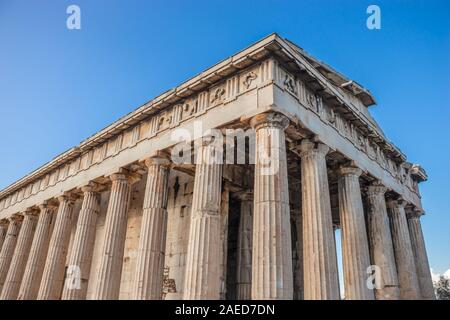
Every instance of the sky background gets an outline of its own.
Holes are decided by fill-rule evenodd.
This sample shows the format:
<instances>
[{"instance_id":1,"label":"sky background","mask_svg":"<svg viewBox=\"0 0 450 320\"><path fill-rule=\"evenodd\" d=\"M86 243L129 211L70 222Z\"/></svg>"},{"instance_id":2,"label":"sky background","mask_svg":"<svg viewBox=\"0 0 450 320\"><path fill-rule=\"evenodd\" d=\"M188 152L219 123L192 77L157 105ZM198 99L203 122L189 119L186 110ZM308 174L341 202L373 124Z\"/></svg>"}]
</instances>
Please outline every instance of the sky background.
<instances>
[{"instance_id":1,"label":"sky background","mask_svg":"<svg viewBox=\"0 0 450 320\"><path fill-rule=\"evenodd\" d=\"M450 268L450 105L450 1L363 1L299 1L163 1L65 0L42 1L0 0L0 190L154 97L273 32L290 39L308 52L369 89L377 99L378 105L369 108L386 134L407 156L410 162L421 164L427 171L430 180L420 185L426 215L422 221L431 267L440 274ZM66 25L66 9L71 3L81 7L81 30L67 30ZM366 26L366 7L375 3L381 8L381 30L369 30Z\"/></svg>"}]
</instances>

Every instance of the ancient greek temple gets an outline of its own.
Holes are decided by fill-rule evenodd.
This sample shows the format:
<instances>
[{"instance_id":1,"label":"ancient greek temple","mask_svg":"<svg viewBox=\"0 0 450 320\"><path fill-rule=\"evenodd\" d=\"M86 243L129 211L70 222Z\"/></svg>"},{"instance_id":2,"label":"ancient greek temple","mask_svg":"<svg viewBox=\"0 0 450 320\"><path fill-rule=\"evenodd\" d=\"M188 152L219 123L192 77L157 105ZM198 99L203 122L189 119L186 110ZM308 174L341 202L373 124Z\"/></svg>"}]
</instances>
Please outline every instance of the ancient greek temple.
<instances>
[{"instance_id":1,"label":"ancient greek temple","mask_svg":"<svg viewBox=\"0 0 450 320\"><path fill-rule=\"evenodd\" d=\"M366 89L311 56L298 46L276 34L272 34L148 102L0 192L0 299L309 299L341 299L343 291L346 299L435 299L420 219L424 212L418 185L428 177L421 166L407 161L406 157L384 134L369 112L376 100ZM339 281L338 265L342 265L343 281ZM336 233L342 237L337 251ZM337 262L341 251L342 264Z\"/></svg>"}]
</instances>

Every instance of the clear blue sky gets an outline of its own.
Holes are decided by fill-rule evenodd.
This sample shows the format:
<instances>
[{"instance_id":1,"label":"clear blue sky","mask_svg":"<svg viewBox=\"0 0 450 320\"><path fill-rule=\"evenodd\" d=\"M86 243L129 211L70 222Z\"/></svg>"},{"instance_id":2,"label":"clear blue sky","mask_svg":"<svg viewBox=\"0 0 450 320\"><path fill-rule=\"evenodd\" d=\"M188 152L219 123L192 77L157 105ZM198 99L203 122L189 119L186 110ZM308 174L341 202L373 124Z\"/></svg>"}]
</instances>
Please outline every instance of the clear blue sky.
<instances>
[{"instance_id":1,"label":"clear blue sky","mask_svg":"<svg viewBox=\"0 0 450 320\"><path fill-rule=\"evenodd\" d=\"M0 0L0 169L0 189L6 186L155 96L272 32L276 32L298 44L310 53L371 90L379 103L370 109L387 135L408 157L409 161L422 164L429 174L429 181L420 185L427 214L422 221L432 268L440 272L450 268L450 105L450 1L317 1L211 1L162 1L64 0L44 1ZM366 28L366 7L372 3L381 6L382 30L371 31ZM82 15L82 30L67 30L66 25L66 7L71 4L80 5Z\"/></svg>"}]
</instances>

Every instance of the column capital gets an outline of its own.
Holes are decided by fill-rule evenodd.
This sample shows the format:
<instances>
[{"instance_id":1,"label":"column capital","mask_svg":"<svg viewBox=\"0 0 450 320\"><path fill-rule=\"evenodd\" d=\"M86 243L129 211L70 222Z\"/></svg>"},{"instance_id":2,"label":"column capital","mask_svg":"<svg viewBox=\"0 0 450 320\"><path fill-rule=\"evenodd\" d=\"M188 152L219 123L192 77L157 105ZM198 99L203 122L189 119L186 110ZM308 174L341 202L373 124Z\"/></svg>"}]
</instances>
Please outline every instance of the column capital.
<instances>
[{"instance_id":1,"label":"column capital","mask_svg":"<svg viewBox=\"0 0 450 320\"><path fill-rule=\"evenodd\" d=\"M152 165L158 164L169 167L171 164L171 156L170 152L168 153L167 153L163 151L159 150L154 152L153 152L148 155L145 157L139 160L139 163L145 165L147 168Z\"/></svg>"},{"instance_id":2,"label":"column capital","mask_svg":"<svg viewBox=\"0 0 450 320\"><path fill-rule=\"evenodd\" d=\"M55 210L58 206L55 200L47 200L42 203L38 205L38 209L39 208L41 212L46 209L48 209Z\"/></svg>"},{"instance_id":3,"label":"column capital","mask_svg":"<svg viewBox=\"0 0 450 320\"><path fill-rule=\"evenodd\" d=\"M300 144L299 147L300 152L299 156L301 157L306 156L313 153L320 154L325 156L328 152L330 149L328 146L320 142L314 142L309 139L303 139Z\"/></svg>"},{"instance_id":4,"label":"column capital","mask_svg":"<svg viewBox=\"0 0 450 320\"><path fill-rule=\"evenodd\" d=\"M109 177L112 182L123 180L130 180L127 178L129 178L127 174L121 173L114 173L109 176Z\"/></svg>"},{"instance_id":5,"label":"column capital","mask_svg":"<svg viewBox=\"0 0 450 320\"><path fill-rule=\"evenodd\" d=\"M151 166L156 165L161 165L161 166L169 168L171 164L171 161L166 157L157 156L153 156L146 159L144 161L145 166L148 168Z\"/></svg>"},{"instance_id":6,"label":"column capital","mask_svg":"<svg viewBox=\"0 0 450 320\"><path fill-rule=\"evenodd\" d=\"M342 176L347 176L352 175L358 177L362 174L362 170L360 168L352 166L342 166L338 169L338 173Z\"/></svg>"},{"instance_id":7,"label":"column capital","mask_svg":"<svg viewBox=\"0 0 450 320\"><path fill-rule=\"evenodd\" d=\"M64 201L71 203L76 202L74 201L78 198L77 197L74 193L68 192L64 192L63 194L57 197L57 199L59 202L60 203Z\"/></svg>"},{"instance_id":8,"label":"column capital","mask_svg":"<svg viewBox=\"0 0 450 320\"><path fill-rule=\"evenodd\" d=\"M414 207L406 210L406 215L408 219L420 219L420 218L424 213L425 212L421 209Z\"/></svg>"},{"instance_id":9,"label":"column capital","mask_svg":"<svg viewBox=\"0 0 450 320\"><path fill-rule=\"evenodd\" d=\"M205 164L212 165L223 164L223 154L224 156L223 147L223 137L217 137L216 135L211 134L205 135L199 138L194 141L194 164Z\"/></svg>"},{"instance_id":10,"label":"column capital","mask_svg":"<svg viewBox=\"0 0 450 320\"><path fill-rule=\"evenodd\" d=\"M256 115L250 120L250 123L251 127L257 130L260 128L265 127L277 127L283 130L284 130L289 126L290 120L284 115L280 113L274 112L267 112L269 113L264 113Z\"/></svg>"},{"instance_id":11,"label":"column capital","mask_svg":"<svg viewBox=\"0 0 450 320\"><path fill-rule=\"evenodd\" d=\"M24 217L23 214L19 213L16 213L7 218L9 221L10 222L22 222Z\"/></svg>"},{"instance_id":12,"label":"column capital","mask_svg":"<svg viewBox=\"0 0 450 320\"><path fill-rule=\"evenodd\" d=\"M407 203L404 199L400 198L396 200L392 199L391 199L387 201L387 207L391 209L398 208L402 208L404 209Z\"/></svg>"},{"instance_id":13,"label":"column capital","mask_svg":"<svg viewBox=\"0 0 450 320\"><path fill-rule=\"evenodd\" d=\"M91 181L89 183L81 187L80 189L83 193L93 192L97 192L101 190L102 187L103 186L95 182Z\"/></svg>"},{"instance_id":14,"label":"column capital","mask_svg":"<svg viewBox=\"0 0 450 320\"><path fill-rule=\"evenodd\" d=\"M31 208L27 208L23 213L24 216L29 216L27 215L33 216L37 216L39 214L39 210L37 208L33 207Z\"/></svg>"},{"instance_id":15,"label":"column capital","mask_svg":"<svg viewBox=\"0 0 450 320\"><path fill-rule=\"evenodd\" d=\"M131 184L133 184L141 179L143 177L139 174L134 172L130 172L129 170L122 168L120 168L120 169L110 175L109 174L109 179L113 182L117 181L124 180L128 181Z\"/></svg>"},{"instance_id":16,"label":"column capital","mask_svg":"<svg viewBox=\"0 0 450 320\"><path fill-rule=\"evenodd\" d=\"M387 192L388 188L378 182L374 182L376 183L373 183L367 187L367 195L370 196L385 196L383 195Z\"/></svg>"}]
</instances>

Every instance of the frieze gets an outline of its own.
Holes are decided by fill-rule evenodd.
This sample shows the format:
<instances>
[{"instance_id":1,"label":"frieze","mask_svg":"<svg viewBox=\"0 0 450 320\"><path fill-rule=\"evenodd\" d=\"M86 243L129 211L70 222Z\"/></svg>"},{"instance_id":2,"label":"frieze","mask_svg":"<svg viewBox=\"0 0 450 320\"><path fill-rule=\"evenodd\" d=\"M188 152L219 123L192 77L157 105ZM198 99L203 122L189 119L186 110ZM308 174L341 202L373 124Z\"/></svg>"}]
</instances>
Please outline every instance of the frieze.
<instances>
[{"instance_id":1,"label":"frieze","mask_svg":"<svg viewBox=\"0 0 450 320\"><path fill-rule=\"evenodd\" d=\"M224 102L225 98L226 91L224 86L219 86L212 91L211 100L210 99L211 106L216 106Z\"/></svg>"},{"instance_id":2,"label":"frieze","mask_svg":"<svg viewBox=\"0 0 450 320\"><path fill-rule=\"evenodd\" d=\"M290 75L286 73L285 76L284 83L283 81L284 87L285 89L291 93L295 95L297 95L297 93L296 84L294 78L290 76Z\"/></svg>"},{"instance_id":3,"label":"frieze","mask_svg":"<svg viewBox=\"0 0 450 320\"><path fill-rule=\"evenodd\" d=\"M251 71L250 72L246 74L243 78L243 82L245 89L249 89L251 86L254 80L257 79L257 74L255 72Z\"/></svg>"},{"instance_id":4,"label":"frieze","mask_svg":"<svg viewBox=\"0 0 450 320\"><path fill-rule=\"evenodd\" d=\"M187 119L194 115L196 111L195 102L196 101L188 101L183 104L181 116L179 120L179 121Z\"/></svg>"},{"instance_id":5,"label":"frieze","mask_svg":"<svg viewBox=\"0 0 450 320\"><path fill-rule=\"evenodd\" d=\"M240 88L239 89L240 83L239 85L240 80L238 76L234 76L226 80L225 90L226 94L226 100L229 101L235 98L239 92Z\"/></svg>"},{"instance_id":6,"label":"frieze","mask_svg":"<svg viewBox=\"0 0 450 320\"><path fill-rule=\"evenodd\" d=\"M211 107L217 106L215 105L210 105L209 102L210 91L205 91L205 92L199 93L197 97L195 98L196 108L196 114L201 114L205 112Z\"/></svg>"},{"instance_id":7,"label":"frieze","mask_svg":"<svg viewBox=\"0 0 450 320\"><path fill-rule=\"evenodd\" d=\"M172 116L172 120L171 127L173 127L177 125L181 120L183 115L183 104L178 104L173 107Z\"/></svg>"},{"instance_id":8,"label":"frieze","mask_svg":"<svg viewBox=\"0 0 450 320\"><path fill-rule=\"evenodd\" d=\"M304 106L320 117L322 121L334 128L339 134L347 139L359 150L367 154L370 159L378 163L384 169L390 173L393 178L418 194L417 188L414 188L411 176L408 174L404 174L395 161L387 156L384 149L388 149L390 145L386 145L384 148L364 134L352 123L340 114L335 112L333 108L323 102L322 98L305 86L303 82L297 79L282 67L278 65L277 79L276 83L286 91L291 94Z\"/></svg>"},{"instance_id":9,"label":"frieze","mask_svg":"<svg viewBox=\"0 0 450 320\"><path fill-rule=\"evenodd\" d=\"M261 63L259 67L259 71L255 70L256 71L252 71L260 78L259 80L259 84L262 85L274 81L276 81L276 76L277 64L276 60L270 59L269 59L262 62ZM255 87L257 79L251 83L255 83Z\"/></svg>"}]
</instances>

